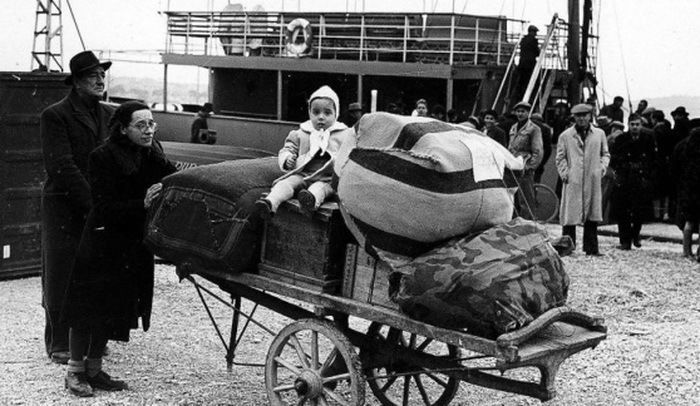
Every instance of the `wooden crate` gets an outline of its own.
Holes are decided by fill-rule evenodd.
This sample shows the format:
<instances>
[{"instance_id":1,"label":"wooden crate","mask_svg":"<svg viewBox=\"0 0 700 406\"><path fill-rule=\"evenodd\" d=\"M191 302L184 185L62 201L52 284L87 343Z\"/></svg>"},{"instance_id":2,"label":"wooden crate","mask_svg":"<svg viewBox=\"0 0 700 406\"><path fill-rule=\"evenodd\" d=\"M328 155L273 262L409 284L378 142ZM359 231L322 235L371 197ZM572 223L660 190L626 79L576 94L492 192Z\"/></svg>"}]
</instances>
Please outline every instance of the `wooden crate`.
<instances>
[{"instance_id":1,"label":"wooden crate","mask_svg":"<svg viewBox=\"0 0 700 406\"><path fill-rule=\"evenodd\" d=\"M0 260L0 280L14 278L40 275L42 267L41 222L41 197L42 185L46 177L44 166L40 133L40 113L48 106L62 99L71 89L64 84L66 73L32 72L0 72L0 154L0 245L2 249Z\"/></svg>"},{"instance_id":2,"label":"wooden crate","mask_svg":"<svg viewBox=\"0 0 700 406\"><path fill-rule=\"evenodd\" d=\"M389 278L391 271L389 265L382 261L377 261L356 244L347 244L346 251L345 266L343 276L342 292L343 296L364 302L395 310L399 309L397 304L390 300L389 295Z\"/></svg>"},{"instance_id":3,"label":"wooden crate","mask_svg":"<svg viewBox=\"0 0 700 406\"><path fill-rule=\"evenodd\" d=\"M345 254L345 247L351 238L342 218L337 203L325 203L311 215L303 210L295 199L282 204L272 219L265 224L261 252L261 262L258 267L260 275L283 281L292 285L304 287L327 293L338 293L341 285Z\"/></svg>"}]
</instances>

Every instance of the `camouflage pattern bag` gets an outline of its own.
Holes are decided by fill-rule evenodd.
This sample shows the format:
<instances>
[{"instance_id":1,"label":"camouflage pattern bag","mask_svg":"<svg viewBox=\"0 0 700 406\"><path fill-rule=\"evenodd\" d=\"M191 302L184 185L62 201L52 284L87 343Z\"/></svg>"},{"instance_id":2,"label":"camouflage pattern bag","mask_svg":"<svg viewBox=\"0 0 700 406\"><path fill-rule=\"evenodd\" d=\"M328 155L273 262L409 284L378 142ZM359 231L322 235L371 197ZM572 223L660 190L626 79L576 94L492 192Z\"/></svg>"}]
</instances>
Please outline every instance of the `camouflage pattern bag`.
<instances>
[{"instance_id":1,"label":"camouflage pattern bag","mask_svg":"<svg viewBox=\"0 0 700 406\"><path fill-rule=\"evenodd\" d=\"M507 223L495 226L479 234L453 240L421 256L411 259L380 251L376 253L393 267L394 272L391 276L390 296L410 317L436 325L458 329L463 328L476 335L493 338L501 334L521 328L549 309L566 304L569 282L560 257L550 243L545 229L534 222L517 218Z\"/></svg>"}]
</instances>

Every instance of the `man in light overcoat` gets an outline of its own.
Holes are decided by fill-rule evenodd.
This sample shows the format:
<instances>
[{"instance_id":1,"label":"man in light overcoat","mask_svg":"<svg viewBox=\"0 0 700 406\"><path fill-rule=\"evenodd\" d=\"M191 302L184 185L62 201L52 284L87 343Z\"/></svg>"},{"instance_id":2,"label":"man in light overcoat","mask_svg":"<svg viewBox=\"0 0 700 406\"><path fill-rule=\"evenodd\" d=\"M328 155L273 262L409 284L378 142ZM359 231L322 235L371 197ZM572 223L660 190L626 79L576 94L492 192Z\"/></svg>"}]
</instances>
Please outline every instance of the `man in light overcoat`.
<instances>
[{"instance_id":1,"label":"man in light overcoat","mask_svg":"<svg viewBox=\"0 0 700 406\"><path fill-rule=\"evenodd\" d=\"M601 255L598 248L597 231L597 224L603 220L602 211L602 193L601 182L609 163L610 157L605 134L602 130L591 125L592 113L591 107L586 104L580 104L573 107L571 111L575 119L575 125L562 132L558 140L556 156L556 166L563 185L560 209L560 223L563 227L562 234L570 236L575 244L576 238L576 225L584 225L583 242L583 251L588 255Z\"/></svg>"}]
</instances>

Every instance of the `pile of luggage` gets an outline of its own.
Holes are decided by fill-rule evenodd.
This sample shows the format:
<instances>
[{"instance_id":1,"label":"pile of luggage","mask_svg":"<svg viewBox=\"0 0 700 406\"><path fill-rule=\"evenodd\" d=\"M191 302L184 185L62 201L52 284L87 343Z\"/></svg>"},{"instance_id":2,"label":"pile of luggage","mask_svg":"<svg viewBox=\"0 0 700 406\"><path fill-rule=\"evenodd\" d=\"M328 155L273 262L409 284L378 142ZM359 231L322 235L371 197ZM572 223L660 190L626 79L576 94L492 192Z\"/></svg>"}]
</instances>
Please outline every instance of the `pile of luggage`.
<instances>
[{"instance_id":1,"label":"pile of luggage","mask_svg":"<svg viewBox=\"0 0 700 406\"><path fill-rule=\"evenodd\" d=\"M560 259L541 225L520 219L512 219L514 194L517 187L511 170L522 169L522 163L499 144L475 130L429 119L376 113L363 116L355 129L350 129L334 162L337 199L346 225L359 245L392 267L390 296L410 317L453 328L467 328L477 334L491 336L520 328L547 310L565 304L569 282ZM241 272L255 271L260 248L262 222L253 212L253 203L280 174L275 157L214 164L177 173L165 179L162 197L152 210L147 239L156 254L174 262Z\"/></svg>"}]
</instances>

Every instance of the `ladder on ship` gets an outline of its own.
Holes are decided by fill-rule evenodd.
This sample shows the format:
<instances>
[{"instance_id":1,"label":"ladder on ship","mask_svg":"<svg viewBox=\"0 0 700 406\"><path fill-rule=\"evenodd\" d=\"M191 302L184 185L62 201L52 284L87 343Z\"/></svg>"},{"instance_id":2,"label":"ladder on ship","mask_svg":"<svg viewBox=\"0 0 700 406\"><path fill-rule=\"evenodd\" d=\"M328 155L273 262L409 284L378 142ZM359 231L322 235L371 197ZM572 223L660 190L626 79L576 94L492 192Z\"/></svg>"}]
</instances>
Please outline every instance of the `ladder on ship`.
<instances>
[{"instance_id":1,"label":"ladder on ship","mask_svg":"<svg viewBox=\"0 0 700 406\"><path fill-rule=\"evenodd\" d=\"M63 30L62 19L62 0L37 0L33 44L32 49L31 70L51 71L54 64L59 71L63 71L63 38L62 34ZM56 52L56 47L52 46L55 40L58 42L58 51Z\"/></svg>"},{"instance_id":2,"label":"ladder on ship","mask_svg":"<svg viewBox=\"0 0 700 406\"><path fill-rule=\"evenodd\" d=\"M552 100L559 99L567 100L567 85L568 79L565 73L565 66L561 44L561 38L566 38L565 23L555 13L543 39L537 63L532 73L525 90L517 89L517 71L515 62L519 52L519 46L514 49L502 80L492 108L502 113L507 111L518 102L525 101L532 105L531 113L535 111L543 112ZM520 99L514 100L520 93L523 95Z\"/></svg>"},{"instance_id":3,"label":"ladder on ship","mask_svg":"<svg viewBox=\"0 0 700 406\"><path fill-rule=\"evenodd\" d=\"M517 85L517 72L515 62L520 47L515 48L512 54L492 107L501 113L506 112L518 102L525 101L532 105L531 113L536 112L545 113L547 107L560 102L568 103L569 97L569 86L571 79L571 70L565 61L567 60L565 40L568 36L569 25L555 14L543 39L539 57L525 90L520 92L524 95L519 99L513 99L518 96ZM586 44L584 77L579 79L584 96L583 100L594 98L597 104L597 95L596 91L597 83L595 72L597 53L596 41ZM589 37L594 38L589 32Z\"/></svg>"}]
</instances>

